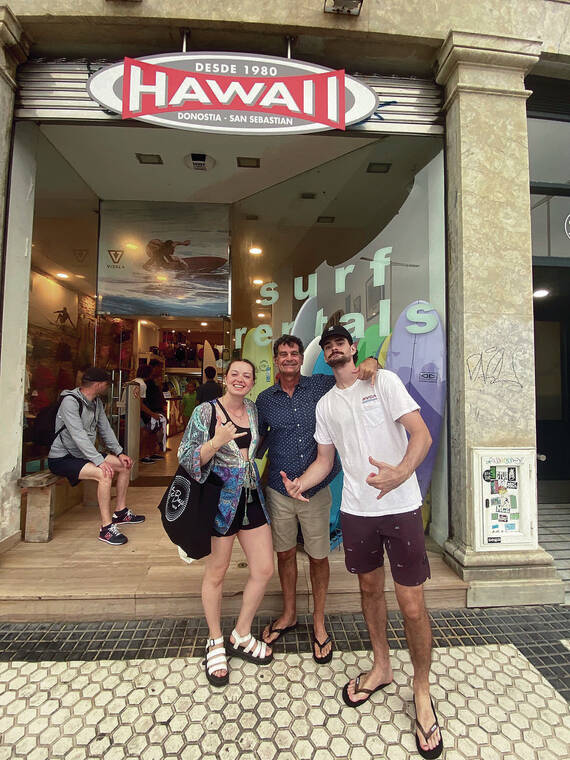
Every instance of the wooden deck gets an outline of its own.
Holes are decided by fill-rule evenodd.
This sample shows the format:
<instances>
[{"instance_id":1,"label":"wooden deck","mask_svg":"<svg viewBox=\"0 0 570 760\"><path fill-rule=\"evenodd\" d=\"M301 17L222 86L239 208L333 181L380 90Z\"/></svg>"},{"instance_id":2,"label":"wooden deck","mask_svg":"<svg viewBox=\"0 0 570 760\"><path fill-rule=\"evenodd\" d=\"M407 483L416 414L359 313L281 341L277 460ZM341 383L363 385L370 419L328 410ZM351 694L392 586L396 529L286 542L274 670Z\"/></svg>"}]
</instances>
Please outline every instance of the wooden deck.
<instances>
[{"instance_id":1,"label":"wooden deck","mask_svg":"<svg viewBox=\"0 0 570 760\"><path fill-rule=\"evenodd\" d=\"M176 549L163 531L157 505L163 493L166 474L173 471L176 447L174 441L166 461L140 468L138 485L130 487L128 503L133 511L147 515L145 524L124 528L130 542L123 547L111 547L97 540L98 512L96 507L77 506L56 520L53 540L42 544L20 543L0 557L0 619L9 621L124 619L164 617L186 617L202 615L200 588L203 562L187 564L180 560ZM432 575L425 587L428 606L432 608L457 608L466 606L466 585L444 563L434 546L429 553ZM331 554L331 577L327 607L329 613L359 611L360 605L357 577L346 572L343 552L341 548ZM244 556L236 540L224 588L223 614L237 614L248 571ZM299 614L312 611L308 557L300 549L298 555L299 573L297 594ZM281 610L281 595L278 576L275 572L259 612L263 614L275 614ZM389 607L396 608L392 577L387 573L386 589Z\"/></svg>"}]
</instances>

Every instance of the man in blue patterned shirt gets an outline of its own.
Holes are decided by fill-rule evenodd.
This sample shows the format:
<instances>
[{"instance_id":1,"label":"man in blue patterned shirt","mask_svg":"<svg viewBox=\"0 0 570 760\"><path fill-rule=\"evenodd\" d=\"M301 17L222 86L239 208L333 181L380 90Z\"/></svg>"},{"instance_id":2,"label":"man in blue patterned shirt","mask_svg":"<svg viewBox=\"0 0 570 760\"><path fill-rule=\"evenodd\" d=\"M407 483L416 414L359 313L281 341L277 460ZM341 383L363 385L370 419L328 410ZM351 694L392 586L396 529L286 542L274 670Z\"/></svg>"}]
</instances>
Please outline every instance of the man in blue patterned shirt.
<instances>
[{"instance_id":1,"label":"man in blue patterned shirt","mask_svg":"<svg viewBox=\"0 0 570 760\"><path fill-rule=\"evenodd\" d=\"M274 342L273 351L278 381L259 395L256 402L259 416L259 431L261 436L266 436L269 449L269 472L266 500L271 520L274 547L277 553L279 574L283 595L283 613L264 629L263 638L269 645L297 626L296 605L296 591L297 573L296 548L299 522L303 534L304 544L310 563L310 573L313 596L313 656L317 663L328 663L332 656L332 644L325 627L324 614L330 573L328 558L330 543L329 525L332 499L329 484L339 472L340 466L337 460L331 472L323 481L308 492L309 501L305 503L288 497L280 472L285 471L291 479L300 476L317 456L317 445L314 438L316 419L315 413L317 402L335 385L334 377L327 375L302 376L303 344L296 336L284 335ZM376 359L371 358L364 361L355 371L360 379L374 379L378 366Z\"/></svg>"}]
</instances>

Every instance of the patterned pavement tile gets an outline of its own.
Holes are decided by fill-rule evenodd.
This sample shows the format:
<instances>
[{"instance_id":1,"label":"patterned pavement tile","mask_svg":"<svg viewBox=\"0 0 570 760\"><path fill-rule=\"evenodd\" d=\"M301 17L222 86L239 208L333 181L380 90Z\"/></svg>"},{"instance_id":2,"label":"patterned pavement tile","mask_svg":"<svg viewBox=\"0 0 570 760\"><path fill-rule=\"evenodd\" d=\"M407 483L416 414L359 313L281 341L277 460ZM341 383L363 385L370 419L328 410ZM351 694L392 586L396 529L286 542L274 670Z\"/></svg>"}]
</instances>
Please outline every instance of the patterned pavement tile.
<instances>
[{"instance_id":1,"label":"patterned pavement tile","mask_svg":"<svg viewBox=\"0 0 570 760\"><path fill-rule=\"evenodd\" d=\"M200 657L85 661L0 661L0 760L30 760L103 758L107 760L207 760L274 760L330 760L339 758L403 760L418 757L413 734L412 671L408 650L396 649L391 652L395 682L357 710L346 708L339 696L344 682L370 667L369 652L361 650L337 652L329 665L317 667L309 653L277 654L272 664L263 668L233 658L230 662L230 684L222 690L208 686ZM518 647L510 643L436 648L433 655L433 695L443 732L446 760L545 760L570 758L570 706Z\"/></svg>"}]
</instances>

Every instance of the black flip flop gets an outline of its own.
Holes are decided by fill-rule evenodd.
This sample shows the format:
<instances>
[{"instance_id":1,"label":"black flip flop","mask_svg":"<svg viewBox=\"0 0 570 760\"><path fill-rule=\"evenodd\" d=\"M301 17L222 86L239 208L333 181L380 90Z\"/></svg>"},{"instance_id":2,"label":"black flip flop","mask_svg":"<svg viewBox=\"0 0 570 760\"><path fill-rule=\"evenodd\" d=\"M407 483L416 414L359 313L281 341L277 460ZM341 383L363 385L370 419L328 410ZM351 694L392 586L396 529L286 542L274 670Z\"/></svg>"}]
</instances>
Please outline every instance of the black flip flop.
<instances>
[{"instance_id":1,"label":"black flip flop","mask_svg":"<svg viewBox=\"0 0 570 760\"><path fill-rule=\"evenodd\" d=\"M275 628L271 621L268 633L269 637L275 633L278 634L276 638L272 639L271 643L265 642L269 646L271 646L287 633L297 629L298 625L298 622L290 626L283 628ZM263 642L264 640L262 635Z\"/></svg>"},{"instance_id":2,"label":"black flip flop","mask_svg":"<svg viewBox=\"0 0 570 760\"><path fill-rule=\"evenodd\" d=\"M361 676L366 674L362 673L355 679L355 693L366 693L368 696L360 700L354 701L349 698L348 689L350 681L343 687L342 696L345 703L348 707L356 708L368 701L373 694L383 689L392 682L381 684L374 689L369 689L359 686Z\"/></svg>"},{"instance_id":3,"label":"black flip flop","mask_svg":"<svg viewBox=\"0 0 570 760\"><path fill-rule=\"evenodd\" d=\"M417 750L420 755L427 760L434 760L442 755L443 747L443 740L440 728L440 740L438 744L435 748L426 750L422 748L416 731L414 731L416 742ZM415 724L416 728L420 730L426 742L430 739L434 732L440 727L432 698L430 698L433 713L435 717L435 721L431 727L427 732L423 729L416 716ZM414 696L414 708L416 708Z\"/></svg>"},{"instance_id":4,"label":"black flip flop","mask_svg":"<svg viewBox=\"0 0 570 760\"><path fill-rule=\"evenodd\" d=\"M312 639L313 643L313 657L314 661L318 664L325 664L331 661L333 652L332 646L328 654L323 656L319 657L315 654L315 650L314 645L316 644L322 652L326 645L332 642L331 636L327 636L326 640L322 643L318 641L313 630L313 635Z\"/></svg>"}]
</instances>

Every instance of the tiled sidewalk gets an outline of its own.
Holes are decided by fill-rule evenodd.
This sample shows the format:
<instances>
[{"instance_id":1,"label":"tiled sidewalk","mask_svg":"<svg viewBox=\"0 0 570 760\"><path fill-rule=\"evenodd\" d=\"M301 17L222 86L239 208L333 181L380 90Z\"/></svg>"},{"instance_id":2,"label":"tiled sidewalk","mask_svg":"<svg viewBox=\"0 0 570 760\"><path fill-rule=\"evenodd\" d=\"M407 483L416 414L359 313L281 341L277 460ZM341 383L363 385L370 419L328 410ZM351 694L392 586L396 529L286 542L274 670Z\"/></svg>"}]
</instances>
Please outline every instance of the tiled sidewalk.
<instances>
[{"instance_id":1,"label":"tiled sidewalk","mask_svg":"<svg viewBox=\"0 0 570 760\"><path fill-rule=\"evenodd\" d=\"M316 666L310 654L309 621L303 618L297 631L277 646L273 663L263 669L232 658L229 687L215 690L208 686L201 663L206 632L203 620L171 620L68 624L0 624L0 760L24 757L28 760L104 758L108 760L208 759L281 760L372 759L405 760L418 757L414 740L410 663L399 614L390 614L389 631L395 682L357 710L345 707L339 692L347 679L370 667L366 629L359 615L331 616L328 622L337 650L330 666ZM570 609L564 606L440 612L432 614L434 631L433 695L442 725L447 760L474 758L485 760L563 760L570 757L570 695ZM233 620L225 620L225 630L231 630Z\"/></svg>"}]
</instances>

